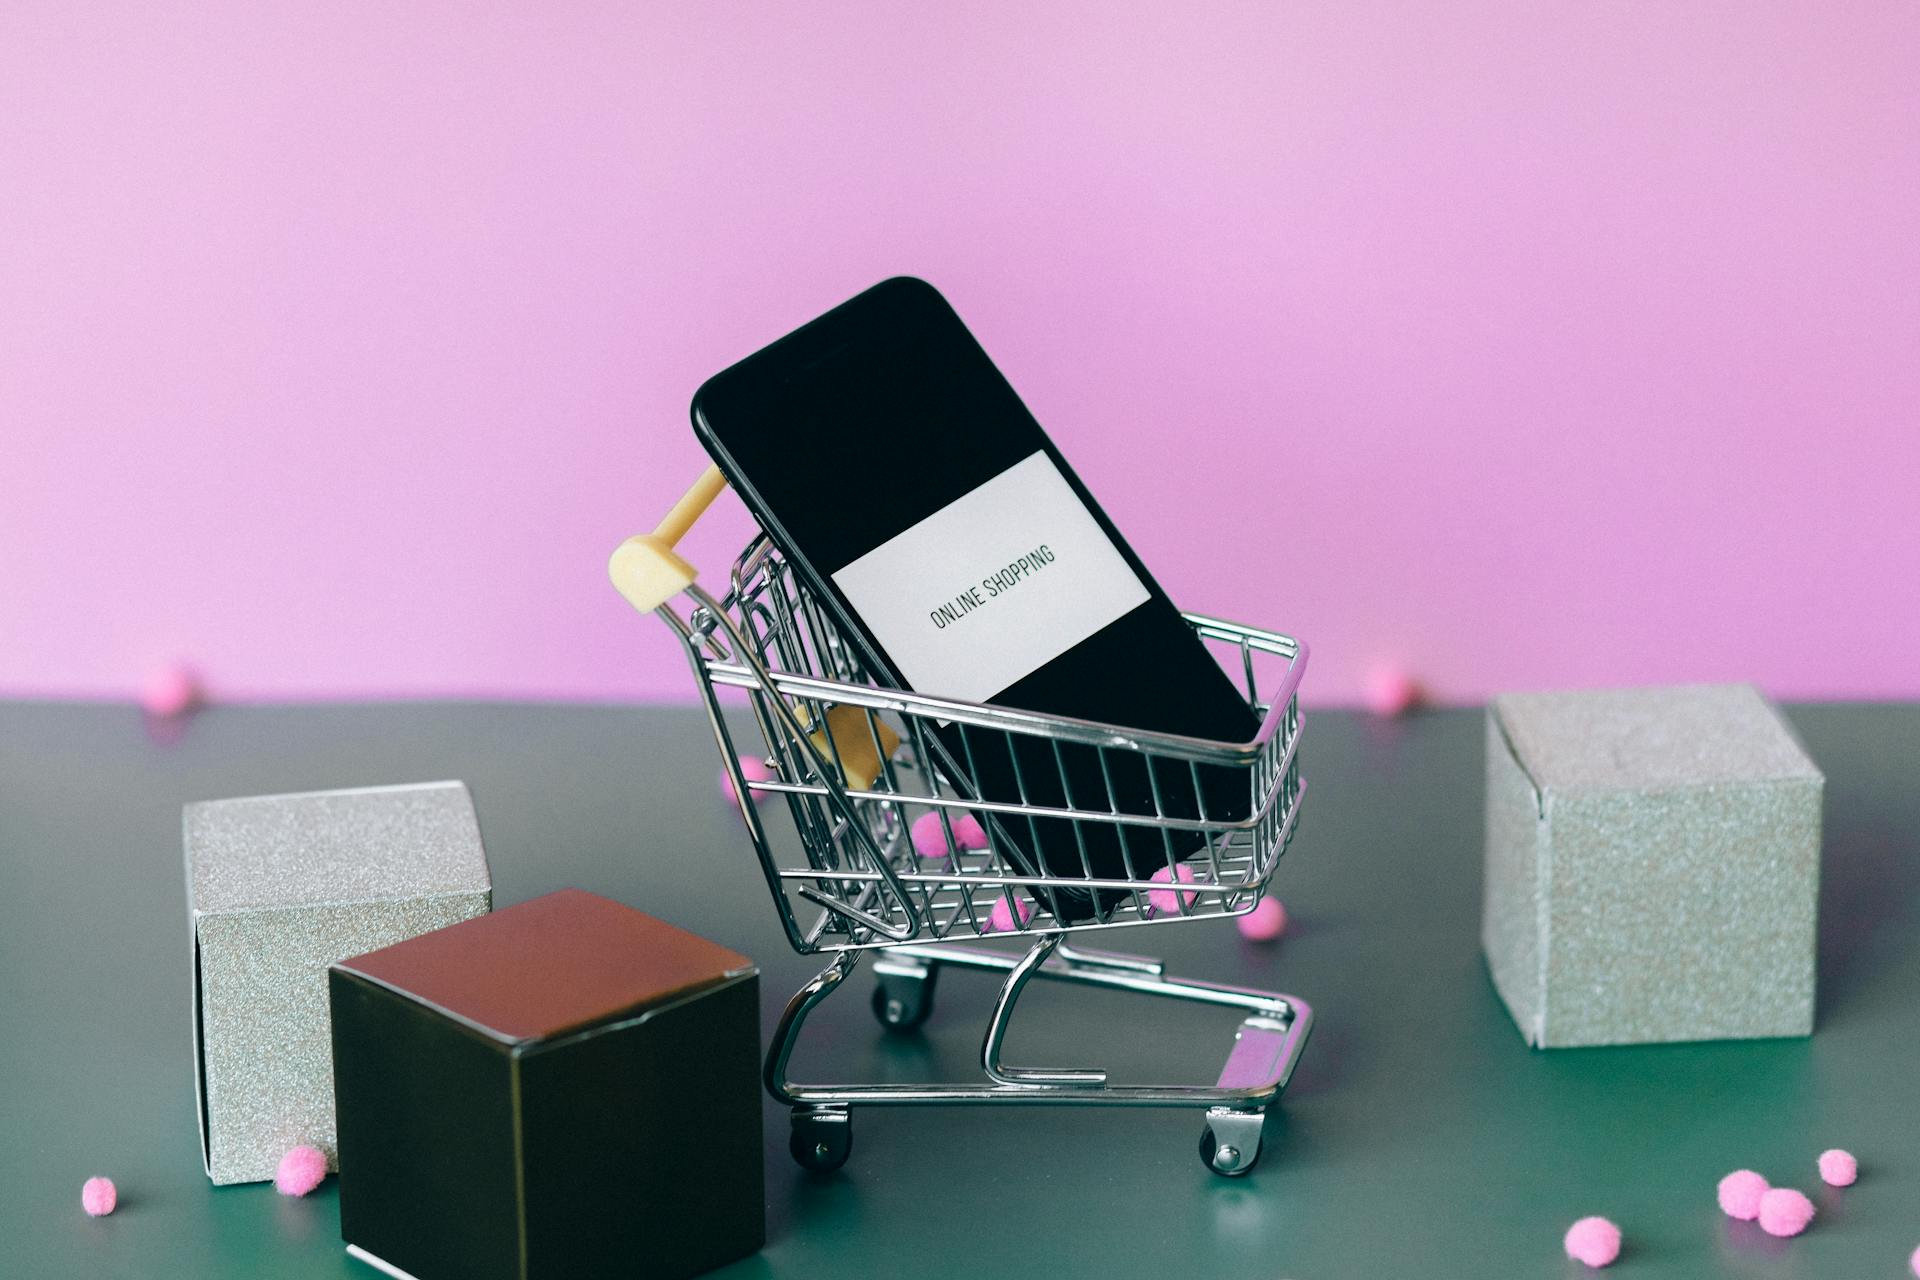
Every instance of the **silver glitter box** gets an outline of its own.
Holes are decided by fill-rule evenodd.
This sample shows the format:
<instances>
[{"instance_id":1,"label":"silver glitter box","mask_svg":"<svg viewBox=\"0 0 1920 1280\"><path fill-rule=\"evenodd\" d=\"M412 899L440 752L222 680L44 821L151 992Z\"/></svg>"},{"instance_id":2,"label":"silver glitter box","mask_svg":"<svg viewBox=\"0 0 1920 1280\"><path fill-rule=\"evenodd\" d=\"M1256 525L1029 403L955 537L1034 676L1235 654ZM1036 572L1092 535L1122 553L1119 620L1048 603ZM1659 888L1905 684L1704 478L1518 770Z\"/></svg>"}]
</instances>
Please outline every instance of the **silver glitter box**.
<instances>
[{"instance_id":1,"label":"silver glitter box","mask_svg":"<svg viewBox=\"0 0 1920 1280\"><path fill-rule=\"evenodd\" d=\"M331 963L488 912L492 903L490 879L470 794L460 781L246 798L187 804L182 815L193 951L195 1058L203 1155L208 1175L216 1185L271 1179L286 1150L301 1143L318 1147L335 1167L335 1125L326 973Z\"/></svg>"},{"instance_id":2,"label":"silver glitter box","mask_svg":"<svg viewBox=\"0 0 1920 1280\"><path fill-rule=\"evenodd\" d=\"M1814 1022L1815 936L1824 778L1776 710L1750 685L1506 695L1495 699L1488 712L1483 941L1495 987L1530 1045L1555 1047L1809 1035Z\"/></svg>"}]
</instances>

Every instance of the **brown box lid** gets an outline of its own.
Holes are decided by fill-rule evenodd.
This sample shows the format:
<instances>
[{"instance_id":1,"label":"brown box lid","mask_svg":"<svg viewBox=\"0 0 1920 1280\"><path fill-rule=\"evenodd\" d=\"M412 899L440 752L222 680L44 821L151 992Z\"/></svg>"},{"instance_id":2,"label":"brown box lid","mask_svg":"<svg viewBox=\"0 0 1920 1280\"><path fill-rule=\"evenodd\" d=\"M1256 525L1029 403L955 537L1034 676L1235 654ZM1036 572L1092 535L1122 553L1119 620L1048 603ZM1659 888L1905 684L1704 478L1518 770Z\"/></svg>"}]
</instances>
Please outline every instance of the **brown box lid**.
<instances>
[{"instance_id":1,"label":"brown box lid","mask_svg":"<svg viewBox=\"0 0 1920 1280\"><path fill-rule=\"evenodd\" d=\"M579 889L566 889L339 962L335 967L410 996L509 1043L541 1040L632 1015L755 970L751 961L740 954L619 903Z\"/></svg>"}]
</instances>

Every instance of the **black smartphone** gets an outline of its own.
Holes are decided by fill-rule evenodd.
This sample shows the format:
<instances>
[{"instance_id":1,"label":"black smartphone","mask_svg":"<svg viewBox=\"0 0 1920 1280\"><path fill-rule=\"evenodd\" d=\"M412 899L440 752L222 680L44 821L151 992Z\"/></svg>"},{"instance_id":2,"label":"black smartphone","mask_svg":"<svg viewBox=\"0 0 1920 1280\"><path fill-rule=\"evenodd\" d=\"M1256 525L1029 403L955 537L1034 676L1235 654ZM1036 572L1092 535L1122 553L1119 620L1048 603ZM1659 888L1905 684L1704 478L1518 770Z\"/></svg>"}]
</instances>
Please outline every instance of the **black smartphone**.
<instances>
[{"instance_id":1,"label":"black smartphone","mask_svg":"<svg viewBox=\"0 0 1920 1280\"><path fill-rule=\"evenodd\" d=\"M902 276L882 282L705 382L694 398L691 418L701 441L779 549L884 681L921 693L1221 741L1247 741L1259 728L1251 708L1148 572L947 301L926 282ZM953 724L937 731L950 756L943 771L970 798L1106 806L1107 787L1124 812L1231 820L1247 816L1250 797L1245 771L1156 767L1151 777L1139 759L1109 752L1104 772L1094 748L1067 746L1058 761L1049 740L964 733ZM995 824L996 838L1030 874L1137 879L1195 851L1202 841L1143 827L1018 818ZM1068 923L1102 914L1128 894L1068 891L1040 895Z\"/></svg>"}]
</instances>

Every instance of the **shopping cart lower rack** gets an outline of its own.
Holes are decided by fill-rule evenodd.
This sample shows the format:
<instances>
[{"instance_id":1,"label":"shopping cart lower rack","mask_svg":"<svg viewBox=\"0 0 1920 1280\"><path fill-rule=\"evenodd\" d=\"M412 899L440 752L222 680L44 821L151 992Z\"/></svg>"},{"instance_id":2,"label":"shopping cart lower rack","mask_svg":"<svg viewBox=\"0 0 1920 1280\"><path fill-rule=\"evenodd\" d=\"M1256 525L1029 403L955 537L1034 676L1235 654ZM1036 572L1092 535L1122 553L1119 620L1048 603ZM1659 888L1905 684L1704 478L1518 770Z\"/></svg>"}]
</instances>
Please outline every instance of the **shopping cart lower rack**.
<instances>
[{"instance_id":1,"label":"shopping cart lower rack","mask_svg":"<svg viewBox=\"0 0 1920 1280\"><path fill-rule=\"evenodd\" d=\"M853 1106L924 1104L1191 1106L1206 1109L1200 1156L1212 1172L1245 1175L1259 1158L1265 1114L1287 1085L1313 1022L1310 1006L1292 996L1167 976L1160 960L1075 948L1066 934L1238 916L1254 909L1293 833L1304 788L1297 751L1302 722L1296 699L1306 646L1286 636L1186 614L1195 632L1222 656L1260 722L1251 742L1218 743L926 696L877 683L852 642L762 535L737 560L724 598L711 596L671 548L725 484L711 469L655 532L624 542L609 566L616 585L642 611L657 611L684 644L740 811L789 940L800 954L832 953L832 962L789 1001L765 1061L766 1088L792 1111L792 1156L808 1169L834 1170L849 1156ZM1019 996L1033 977L1237 1009L1244 1017L1215 1084L1113 1085L1102 1070L1022 1067L1003 1062L1002 1045ZM787 1067L808 1015L851 976L866 952L875 951L873 1011L888 1029L911 1030L929 1017L940 972L950 966L1001 975L1000 989L982 1040L980 1080L947 1084L796 1084ZM718 696L719 688L743 689L763 745L767 777L747 777ZM1028 763L1014 769L1017 794L974 788L970 763L997 749ZM1044 825L1077 841L1085 874L1060 875L1058 857L1035 858ZM1099 767L1100 795L1075 794L1065 759L1091 752ZM783 799L794 829L783 850L753 800ZM1096 835L1121 854L1121 874L1095 876L1085 851ZM1151 804L1127 803L1114 776L1151 778ZM1223 775L1236 780L1231 816L1207 812ZM988 936L1023 945L1023 951L958 944ZM1034 773L1034 760L1053 762L1051 777ZM684 595L685 615L668 603Z\"/></svg>"}]
</instances>

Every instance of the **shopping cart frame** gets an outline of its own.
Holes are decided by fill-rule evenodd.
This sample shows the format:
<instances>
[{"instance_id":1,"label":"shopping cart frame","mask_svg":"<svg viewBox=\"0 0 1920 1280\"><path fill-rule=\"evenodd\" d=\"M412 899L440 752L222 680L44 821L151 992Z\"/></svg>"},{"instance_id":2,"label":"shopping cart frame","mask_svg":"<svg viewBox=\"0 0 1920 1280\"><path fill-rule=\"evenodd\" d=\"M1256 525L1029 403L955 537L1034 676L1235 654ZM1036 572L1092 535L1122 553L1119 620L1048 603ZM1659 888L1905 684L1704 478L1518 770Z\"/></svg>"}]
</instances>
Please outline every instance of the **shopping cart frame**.
<instances>
[{"instance_id":1,"label":"shopping cart frame","mask_svg":"<svg viewBox=\"0 0 1920 1280\"><path fill-rule=\"evenodd\" d=\"M1285 1090L1312 1027L1312 1008L1296 996L1169 976L1158 959L1074 947L1067 933L1247 914L1255 907L1294 833L1305 785L1297 755L1302 723L1297 697L1307 647L1290 637L1195 614L1182 615L1203 640L1239 649L1246 697L1260 715L1259 732L1245 743L1220 743L924 695L876 681L851 640L763 534L752 540L733 566L726 595L715 599L675 557L684 614L665 599L632 599L658 613L681 642L701 695L728 782L791 944L801 954L831 952L831 962L788 1001L765 1058L764 1085L792 1113L791 1154L803 1167L825 1172L850 1155L852 1108L897 1105L1089 1105L1205 1108L1200 1158L1217 1175L1243 1176L1260 1158L1265 1114ZM1224 1066L1214 1084L1113 1084L1103 1069L1014 1066L1003 1060L1004 1040L1021 995L1034 978L1239 1010L1243 1016ZM867 951L875 952L873 1012L888 1029L908 1033L930 1016L939 973L948 966L998 976L1001 986L981 1042L979 1082L926 1084L798 1083L788 1070L808 1017L854 973ZM1106 779L1106 806L1066 791L1066 803L1039 803L1021 780L1019 800L977 798L968 788L967 767L928 726L1049 744L1055 761L1069 748L1096 752ZM1095 826L1159 834L1167 853L1140 866L1129 851L1124 876L1063 875L1021 851L1020 825L1038 821ZM719 691L744 691L764 748L767 777L748 777ZM1244 816L1208 815L1199 767L1245 771L1250 791ZM1117 802L1107 754L1147 761L1152 813ZM756 801L785 800L802 860L785 857ZM939 857L915 852L905 815L923 809L945 837ZM706 496L673 528L693 494L663 524L666 550L719 489L709 476ZM1169 802L1161 785L1185 767L1197 806ZM1099 891L1089 915L1062 913L1056 893ZM955 831L966 813L984 821L985 846L969 845ZM1262 696L1255 655L1283 664L1279 681ZM961 943L989 937L1025 944L1021 952ZM1180 853L1174 837L1203 839L1202 853Z\"/></svg>"}]
</instances>

